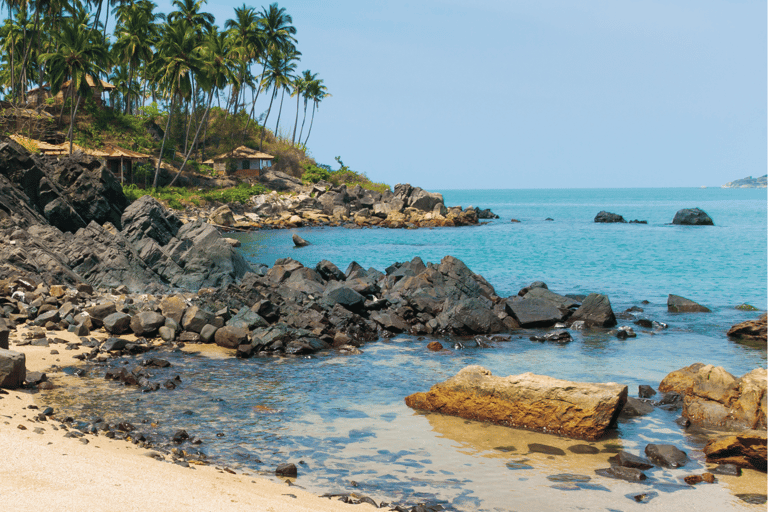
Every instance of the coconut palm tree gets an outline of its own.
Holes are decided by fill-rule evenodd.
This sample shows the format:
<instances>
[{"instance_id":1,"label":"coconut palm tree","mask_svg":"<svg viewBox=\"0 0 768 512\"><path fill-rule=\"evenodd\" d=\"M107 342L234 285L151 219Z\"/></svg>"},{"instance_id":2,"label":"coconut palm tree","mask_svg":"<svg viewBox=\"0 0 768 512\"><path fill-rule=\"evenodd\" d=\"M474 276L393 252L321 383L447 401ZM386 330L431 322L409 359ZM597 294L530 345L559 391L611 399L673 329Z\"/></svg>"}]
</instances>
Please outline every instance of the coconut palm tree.
<instances>
[{"instance_id":1,"label":"coconut palm tree","mask_svg":"<svg viewBox=\"0 0 768 512\"><path fill-rule=\"evenodd\" d=\"M276 50L270 54L268 63L265 75L263 79L263 85L266 90L272 89L272 93L269 105L262 128L260 143L260 150L262 149L264 137L266 132L266 124L275 98L279 91L283 90L290 85L295 66L292 57ZM277 130L274 134L277 135Z\"/></svg>"},{"instance_id":2,"label":"coconut palm tree","mask_svg":"<svg viewBox=\"0 0 768 512\"><path fill-rule=\"evenodd\" d=\"M173 0L172 5L177 9L166 17L171 23L183 20L186 27L192 27L199 36L209 31L215 19L213 15L209 13L200 12L200 10L207 0Z\"/></svg>"},{"instance_id":3,"label":"coconut palm tree","mask_svg":"<svg viewBox=\"0 0 768 512\"><path fill-rule=\"evenodd\" d=\"M99 31L88 26L90 15L78 15L65 19L60 28L61 32L56 35L57 51L40 55L41 62L45 62L49 69L51 91L60 90L66 78L70 79L68 90L72 99L68 137L70 142L70 155L73 147L73 132L75 119L81 98L91 95L91 88L88 83L89 78L96 81L99 72L105 73L104 68L109 65L109 51L105 40Z\"/></svg>"},{"instance_id":4,"label":"coconut palm tree","mask_svg":"<svg viewBox=\"0 0 768 512\"><path fill-rule=\"evenodd\" d=\"M204 45L199 50L199 56L201 65L198 71L198 81L204 91L208 92L207 106L201 121L198 125L193 142L189 147L181 166L169 186L172 186L183 170L192 153L199 136L201 128L205 123L210 110L214 93L222 90L235 79L236 74L237 60L232 50L228 33L219 33L215 25L208 34Z\"/></svg>"},{"instance_id":5,"label":"coconut palm tree","mask_svg":"<svg viewBox=\"0 0 768 512\"><path fill-rule=\"evenodd\" d=\"M296 144L295 143L296 133L298 126L298 120L300 108L300 99L303 95L306 90L307 83L304 78L304 74L294 76L291 86L292 86L291 97L296 96L297 100L296 114L295 119L294 126L292 134L292 145ZM307 70L305 73L309 71Z\"/></svg>"},{"instance_id":6,"label":"coconut palm tree","mask_svg":"<svg viewBox=\"0 0 768 512\"><path fill-rule=\"evenodd\" d=\"M279 85L282 91L276 126L274 134L278 135L279 126L281 115L285 91L290 89L295 78L295 76L290 73L295 69L298 58L301 54L295 48L291 48L289 53L286 54L284 58L286 62L284 66L286 80L281 80Z\"/></svg>"},{"instance_id":7,"label":"coconut palm tree","mask_svg":"<svg viewBox=\"0 0 768 512\"><path fill-rule=\"evenodd\" d=\"M299 143L301 143L301 140L305 123L306 117L307 108L310 97L310 88L312 84L317 78L317 74L312 74L309 70L305 70L302 75L302 79L304 83L304 87L301 95L304 101L303 116L302 123L298 138Z\"/></svg>"},{"instance_id":8,"label":"coconut palm tree","mask_svg":"<svg viewBox=\"0 0 768 512\"><path fill-rule=\"evenodd\" d=\"M332 96L327 91L322 79L315 79L308 88L308 93L313 103L311 121L307 136L304 142L304 146L306 147L312 129L315 111L319 106L320 102L327 97Z\"/></svg>"},{"instance_id":9,"label":"coconut palm tree","mask_svg":"<svg viewBox=\"0 0 768 512\"><path fill-rule=\"evenodd\" d=\"M128 84L133 84L135 71L140 66L141 62L150 60L153 55L152 48L156 40L157 28L156 21L158 17L153 11L156 6L153 2L146 1L134 4L122 4L115 9L118 22L115 32L116 41L113 48L117 62L128 65ZM125 112L129 114L133 113L133 102L130 93L125 102ZM138 99L138 91L133 98Z\"/></svg>"},{"instance_id":10,"label":"coconut palm tree","mask_svg":"<svg viewBox=\"0 0 768 512\"><path fill-rule=\"evenodd\" d=\"M163 36L158 43L159 47L155 60L155 65L157 72L156 79L165 97L170 98L167 121L153 182L153 188L157 188L158 177L176 99L189 96L192 91L191 74L201 67L197 34L195 28L190 26L183 22L178 21L164 24L163 29Z\"/></svg>"},{"instance_id":11,"label":"coconut palm tree","mask_svg":"<svg viewBox=\"0 0 768 512\"><path fill-rule=\"evenodd\" d=\"M259 59L264 50L264 46L259 27L259 18L254 8L244 5L239 8L235 8L235 18L226 21L225 26L233 41L233 51L239 56L241 63L239 74L239 83L245 83L251 63ZM233 115L238 111L240 93L246 93L238 87L233 93L232 101Z\"/></svg>"}]
</instances>

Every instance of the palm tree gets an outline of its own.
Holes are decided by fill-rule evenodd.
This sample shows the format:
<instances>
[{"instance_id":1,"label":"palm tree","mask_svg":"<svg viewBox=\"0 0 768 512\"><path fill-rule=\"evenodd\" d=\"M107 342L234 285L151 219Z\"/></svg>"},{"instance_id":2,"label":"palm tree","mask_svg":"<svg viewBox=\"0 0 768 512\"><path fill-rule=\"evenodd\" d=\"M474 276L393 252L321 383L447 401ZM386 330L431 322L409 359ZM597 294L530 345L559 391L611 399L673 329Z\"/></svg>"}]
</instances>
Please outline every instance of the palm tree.
<instances>
[{"instance_id":1,"label":"palm tree","mask_svg":"<svg viewBox=\"0 0 768 512\"><path fill-rule=\"evenodd\" d=\"M310 88L313 82L317 80L317 73L313 74L308 69L303 72L302 78L304 82L304 89L302 95L304 102L302 125L300 130L298 140L300 144L302 136L306 118L306 114L309 98L310 100Z\"/></svg>"},{"instance_id":2,"label":"palm tree","mask_svg":"<svg viewBox=\"0 0 768 512\"><path fill-rule=\"evenodd\" d=\"M109 64L109 53L105 40L99 31L88 26L89 15L71 17L61 26L61 30L57 37L58 51L40 55L41 62L45 62L49 67L51 90L60 90L66 78L70 78L68 91L72 100L68 137L70 142L70 154L72 153L74 124L81 97L91 95L91 88L88 83L89 78L96 81L99 72L104 72L104 68Z\"/></svg>"},{"instance_id":3,"label":"palm tree","mask_svg":"<svg viewBox=\"0 0 768 512\"><path fill-rule=\"evenodd\" d=\"M170 98L167 121L153 182L153 188L157 188L158 177L176 98L191 95L191 75L193 71L200 69L200 61L197 40L198 40L195 28L181 22L166 23L163 28L163 36L159 42L158 53L156 57L157 81L160 85L165 96Z\"/></svg>"},{"instance_id":4,"label":"palm tree","mask_svg":"<svg viewBox=\"0 0 768 512\"><path fill-rule=\"evenodd\" d=\"M199 136L201 128L206 122L215 92L223 90L227 84L235 80L235 70L237 62L232 51L227 33L219 33L215 25L207 36L205 44L200 50L201 64L198 81L204 90L208 92L207 106L200 123L199 123L192 143L189 147L181 166L169 186L172 186L183 170L192 153Z\"/></svg>"},{"instance_id":5,"label":"palm tree","mask_svg":"<svg viewBox=\"0 0 768 512\"><path fill-rule=\"evenodd\" d=\"M250 65L262 55L264 46L259 27L259 18L254 8L243 5L239 8L235 8L235 18L226 21L225 25L234 43L233 51L240 57L239 83L246 83ZM241 90L239 86L233 93L233 114L237 112Z\"/></svg>"},{"instance_id":6,"label":"palm tree","mask_svg":"<svg viewBox=\"0 0 768 512\"><path fill-rule=\"evenodd\" d=\"M118 21L115 33L116 39L113 49L116 55L117 61L128 65L128 82L129 86L133 84L135 71L143 61L149 61L152 57L152 47L154 43L157 27L155 22L158 17L153 11L156 6L153 2L146 1L141 3L120 5L115 9ZM130 115L133 111L130 90L125 102L125 112ZM138 98L137 91L134 98Z\"/></svg>"},{"instance_id":7,"label":"palm tree","mask_svg":"<svg viewBox=\"0 0 768 512\"><path fill-rule=\"evenodd\" d=\"M192 27L199 36L209 31L215 19L213 15L209 13L200 12L202 5L208 2L206 0L173 0L172 5L178 9L167 16L168 21L172 23L183 19L186 27Z\"/></svg>"},{"instance_id":8,"label":"palm tree","mask_svg":"<svg viewBox=\"0 0 768 512\"><path fill-rule=\"evenodd\" d=\"M305 70L302 74L295 77L293 83L293 92L290 94L297 97L297 107L292 139L292 144L295 144L296 132L298 125L298 119L300 107L300 98L305 98L304 119L306 116L306 109L307 101L306 94L307 88L314 77L309 70ZM303 122L302 124L302 130L303 128ZM301 135L299 137L300 140Z\"/></svg>"},{"instance_id":9,"label":"palm tree","mask_svg":"<svg viewBox=\"0 0 768 512\"><path fill-rule=\"evenodd\" d=\"M288 56L280 51L275 51L270 54L267 69L263 79L263 83L265 90L273 89L268 110L262 128L262 132L260 142L260 150L262 149L264 137L266 132L266 125L272 106L274 100L278 92L288 87L291 82L292 77L292 73L295 69L295 65L292 56ZM274 134L277 135L277 129Z\"/></svg>"},{"instance_id":10,"label":"palm tree","mask_svg":"<svg viewBox=\"0 0 768 512\"><path fill-rule=\"evenodd\" d=\"M301 54L293 48L291 52L285 56L286 63L284 69L286 80L281 80L280 88L282 88L280 104L276 126L274 134L278 136L279 124L281 117L284 95L285 91L290 89L296 76L289 74L295 70L296 64L294 61L298 61L298 58Z\"/></svg>"},{"instance_id":11,"label":"palm tree","mask_svg":"<svg viewBox=\"0 0 768 512\"><path fill-rule=\"evenodd\" d=\"M310 98L313 102L313 106L310 127L309 127L307 136L304 142L304 146L306 147L311 131L313 124L314 116L316 108L319 108L319 103L327 97L332 96L327 92L327 88L323 84L323 79L315 79L308 88L308 93Z\"/></svg>"}]
</instances>

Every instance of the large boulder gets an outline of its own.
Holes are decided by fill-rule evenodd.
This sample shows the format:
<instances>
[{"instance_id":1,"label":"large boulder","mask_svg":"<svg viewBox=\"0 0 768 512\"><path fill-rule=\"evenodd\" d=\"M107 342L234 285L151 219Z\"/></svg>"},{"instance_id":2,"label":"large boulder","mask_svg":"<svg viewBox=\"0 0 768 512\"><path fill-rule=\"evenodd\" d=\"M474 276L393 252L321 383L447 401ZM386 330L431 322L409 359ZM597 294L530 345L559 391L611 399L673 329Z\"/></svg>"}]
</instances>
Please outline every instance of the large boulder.
<instances>
[{"instance_id":1,"label":"large boulder","mask_svg":"<svg viewBox=\"0 0 768 512\"><path fill-rule=\"evenodd\" d=\"M682 209L677 212L674 217L672 223L676 225L714 225L712 219L702 210L698 208L691 209Z\"/></svg>"},{"instance_id":2,"label":"large boulder","mask_svg":"<svg viewBox=\"0 0 768 512\"><path fill-rule=\"evenodd\" d=\"M25 356L23 353L2 349L0 349L0 388L11 389L15 389L21 387L26 377Z\"/></svg>"},{"instance_id":3,"label":"large boulder","mask_svg":"<svg viewBox=\"0 0 768 512\"><path fill-rule=\"evenodd\" d=\"M739 323L733 326L728 330L727 335L734 338L740 339L761 341L766 344L768 328L768 314L764 314L756 320L751 320Z\"/></svg>"},{"instance_id":4,"label":"large boulder","mask_svg":"<svg viewBox=\"0 0 768 512\"><path fill-rule=\"evenodd\" d=\"M505 302L507 312L516 319L520 326L525 328L538 327L547 327L563 320L564 316L563 312L554 304L546 300L534 297L530 298L527 295L523 297L516 296L511 297Z\"/></svg>"},{"instance_id":5,"label":"large boulder","mask_svg":"<svg viewBox=\"0 0 768 512\"><path fill-rule=\"evenodd\" d=\"M669 294L667 304L669 312L679 313L688 312L711 312L710 309L691 300L674 294Z\"/></svg>"},{"instance_id":6,"label":"large boulder","mask_svg":"<svg viewBox=\"0 0 768 512\"><path fill-rule=\"evenodd\" d=\"M707 462L722 464L733 464L740 467L750 468L766 472L766 461L768 457L766 431L752 431L711 439L704 448Z\"/></svg>"},{"instance_id":7,"label":"large boulder","mask_svg":"<svg viewBox=\"0 0 768 512\"><path fill-rule=\"evenodd\" d=\"M494 377L489 370L478 366L469 366L444 382L436 384L427 393L416 393L405 398L406 404L412 408L442 413L474 420L487 421L501 425L532 430L581 439L594 440L601 438L614 423L627 399L628 387L610 382L606 384L574 382L529 373L504 377Z\"/></svg>"},{"instance_id":8,"label":"large boulder","mask_svg":"<svg viewBox=\"0 0 768 512\"><path fill-rule=\"evenodd\" d=\"M672 372L663 379L659 386L659 391L679 393L683 398L683 416L689 419L694 424L712 427L735 429L765 429L767 424L766 413L768 411L766 385L768 374L764 368L755 369L740 378L736 378L721 367L696 363L679 370Z\"/></svg>"},{"instance_id":9,"label":"large boulder","mask_svg":"<svg viewBox=\"0 0 768 512\"><path fill-rule=\"evenodd\" d=\"M280 171L268 170L262 172L259 179L267 188L277 191L285 191L300 192L304 190L304 187L300 179L294 177Z\"/></svg>"},{"instance_id":10,"label":"large boulder","mask_svg":"<svg viewBox=\"0 0 768 512\"><path fill-rule=\"evenodd\" d=\"M225 348L236 349L241 345L248 343L248 338L249 330L245 327L241 325L237 325L233 326L225 326L217 330L216 331L214 337L217 345Z\"/></svg>"},{"instance_id":11,"label":"large boulder","mask_svg":"<svg viewBox=\"0 0 768 512\"><path fill-rule=\"evenodd\" d=\"M627 223L623 216L605 211L600 211L594 219L594 223Z\"/></svg>"},{"instance_id":12,"label":"large boulder","mask_svg":"<svg viewBox=\"0 0 768 512\"><path fill-rule=\"evenodd\" d=\"M143 311L133 316L130 322L130 328L137 337L143 336L148 337L154 336L157 332L159 328L165 325L166 321L165 317L159 313L151 311Z\"/></svg>"},{"instance_id":13,"label":"large boulder","mask_svg":"<svg viewBox=\"0 0 768 512\"><path fill-rule=\"evenodd\" d=\"M593 293L585 298L581 305L573 314L570 318L571 322L580 321L584 321L586 326L609 327L615 326L617 322L610 303L609 296Z\"/></svg>"}]
</instances>

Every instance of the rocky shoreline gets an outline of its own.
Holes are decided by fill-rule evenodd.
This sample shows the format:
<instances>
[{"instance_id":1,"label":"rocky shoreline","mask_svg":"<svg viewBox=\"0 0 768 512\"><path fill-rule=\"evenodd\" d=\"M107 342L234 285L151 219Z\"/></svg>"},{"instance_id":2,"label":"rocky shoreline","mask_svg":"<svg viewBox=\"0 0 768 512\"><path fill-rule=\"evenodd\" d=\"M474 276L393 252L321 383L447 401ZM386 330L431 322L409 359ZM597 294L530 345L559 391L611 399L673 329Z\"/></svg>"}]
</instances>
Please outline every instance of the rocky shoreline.
<instances>
[{"instance_id":1,"label":"rocky shoreline","mask_svg":"<svg viewBox=\"0 0 768 512\"><path fill-rule=\"evenodd\" d=\"M56 162L29 155L13 144L1 143L0 148L0 229L5 237L0 253L0 388L44 389L51 385L42 372L26 372L24 361L7 348L32 346L76 351L79 360L104 363L122 355L141 356L162 349L178 349L191 344L216 344L237 357L299 357L330 350L347 355L358 354L365 343L401 333L449 338L460 348L464 343L485 344L509 339L509 333L521 328L543 329L531 340L559 344L571 342L570 330L601 329L620 339L635 336L634 328L657 332L667 326L644 316L639 308L615 314L607 295L559 295L538 281L507 297L499 296L489 282L449 255L436 264L416 258L379 270L352 263L344 272L327 260L309 268L290 258L279 259L272 267L252 267L206 218L221 226L246 229L345 224L408 228L473 224L491 212L473 209L446 209L440 195L400 184L391 196L375 197L365 191L319 185L293 196L262 195L253 218L224 207L182 220L148 195L129 205L112 176L95 161L73 157ZM765 431L765 375L721 378L724 387L718 390L692 385L669 389L672 403L683 406L683 418L696 424ZM104 377L150 392L177 387L181 377L153 381L152 369L168 362L148 355L137 368L106 371ZM738 434L732 442L718 441L712 450L731 462L739 458L765 472L765 437ZM130 425L78 424L72 420L67 428L145 443ZM649 402L626 396L626 388L603 429L612 423L618 413L642 412ZM765 316L728 334L765 339ZM670 311L708 311L705 307L671 294L667 305ZM172 461L187 465L202 461L188 453L170 451ZM179 443L194 444L194 436L179 432ZM614 470L623 480L640 478L623 470ZM691 395L711 401L697 408ZM35 421L44 422L50 417L41 411ZM715 412L734 421L713 420ZM751 422L742 420L750 406Z\"/></svg>"}]
</instances>

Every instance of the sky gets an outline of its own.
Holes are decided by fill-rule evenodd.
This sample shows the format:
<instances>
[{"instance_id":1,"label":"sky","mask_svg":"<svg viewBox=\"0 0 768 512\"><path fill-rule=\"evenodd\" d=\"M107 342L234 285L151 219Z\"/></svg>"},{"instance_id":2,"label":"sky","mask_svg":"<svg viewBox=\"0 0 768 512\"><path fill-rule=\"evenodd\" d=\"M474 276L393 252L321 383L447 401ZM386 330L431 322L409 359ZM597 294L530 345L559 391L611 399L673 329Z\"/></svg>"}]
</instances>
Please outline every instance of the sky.
<instances>
[{"instance_id":1,"label":"sky","mask_svg":"<svg viewBox=\"0 0 768 512\"><path fill-rule=\"evenodd\" d=\"M428 189L589 188L719 186L734 179L767 174L767 16L765 0L537 0L429 0L335 1L284 0L277 3L292 16L302 57L297 69L316 72L330 92L317 111L307 149L318 162L338 167L334 157L379 183L410 183ZM217 0L203 6L221 28L243 1ZM293 127L295 100L285 101L281 131ZM266 111L269 99L261 97L256 111ZM160 0L159 11L170 12L170 1ZM269 3L246 3L259 9Z\"/></svg>"}]
</instances>

